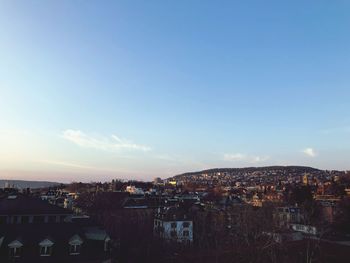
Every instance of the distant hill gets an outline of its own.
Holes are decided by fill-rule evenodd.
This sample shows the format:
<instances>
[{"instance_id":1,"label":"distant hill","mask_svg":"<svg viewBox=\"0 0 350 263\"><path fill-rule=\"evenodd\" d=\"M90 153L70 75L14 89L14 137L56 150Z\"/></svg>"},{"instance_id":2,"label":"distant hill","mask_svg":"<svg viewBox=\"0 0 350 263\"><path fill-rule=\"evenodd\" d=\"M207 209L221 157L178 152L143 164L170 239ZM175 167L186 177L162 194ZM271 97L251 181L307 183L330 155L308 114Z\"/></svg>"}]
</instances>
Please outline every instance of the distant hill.
<instances>
[{"instance_id":1,"label":"distant hill","mask_svg":"<svg viewBox=\"0 0 350 263\"><path fill-rule=\"evenodd\" d=\"M42 188L59 185L60 183L55 182L41 181L35 181L17 180L4 180L0 179L0 188L2 188L4 187L6 183L8 183L12 186L13 185L17 188L23 189L24 188L29 188L33 189Z\"/></svg>"},{"instance_id":2,"label":"distant hill","mask_svg":"<svg viewBox=\"0 0 350 263\"><path fill-rule=\"evenodd\" d=\"M228 179L231 178L248 178L255 175L259 174L264 177L287 176L298 176L302 175L306 173L313 175L324 175L328 174L327 171L305 166L268 166L264 167L257 167L235 168L216 168L205 170L180 174L167 179L170 180L182 181L205 180L203 181L224 178Z\"/></svg>"},{"instance_id":3,"label":"distant hill","mask_svg":"<svg viewBox=\"0 0 350 263\"><path fill-rule=\"evenodd\" d=\"M311 167L303 166L267 166L263 167L256 167L234 168L214 168L200 171L183 173L184 174L175 175L173 178L196 175L205 174L222 173L237 174L235 173L250 172L248 173L255 172L278 171L294 171L292 172L299 171L304 173L317 172L323 171L322 170Z\"/></svg>"}]
</instances>

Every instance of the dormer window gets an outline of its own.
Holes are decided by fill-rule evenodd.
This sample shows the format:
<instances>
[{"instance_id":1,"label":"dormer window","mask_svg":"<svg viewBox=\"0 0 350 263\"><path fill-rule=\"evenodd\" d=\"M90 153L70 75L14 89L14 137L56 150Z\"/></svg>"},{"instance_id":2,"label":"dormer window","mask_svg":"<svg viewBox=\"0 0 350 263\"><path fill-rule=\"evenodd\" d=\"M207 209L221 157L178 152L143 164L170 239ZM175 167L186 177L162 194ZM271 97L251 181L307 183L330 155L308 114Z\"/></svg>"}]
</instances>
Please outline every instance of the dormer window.
<instances>
[{"instance_id":1,"label":"dormer window","mask_svg":"<svg viewBox=\"0 0 350 263\"><path fill-rule=\"evenodd\" d=\"M177 232L173 230L170 232L170 236L173 238L177 237Z\"/></svg>"},{"instance_id":2,"label":"dormer window","mask_svg":"<svg viewBox=\"0 0 350 263\"><path fill-rule=\"evenodd\" d=\"M51 256L52 252L52 247L50 246L51 247L47 246L41 246L40 249L40 256Z\"/></svg>"},{"instance_id":3,"label":"dormer window","mask_svg":"<svg viewBox=\"0 0 350 263\"><path fill-rule=\"evenodd\" d=\"M69 241L69 254L74 256L75 255L79 255L81 251L81 247L83 243L83 241L79 235L74 235Z\"/></svg>"},{"instance_id":4,"label":"dormer window","mask_svg":"<svg viewBox=\"0 0 350 263\"><path fill-rule=\"evenodd\" d=\"M104 243L104 250L105 252L110 251L111 247L110 246L110 242L111 240L109 236L107 236Z\"/></svg>"},{"instance_id":5,"label":"dormer window","mask_svg":"<svg viewBox=\"0 0 350 263\"><path fill-rule=\"evenodd\" d=\"M9 251L9 256L12 258L18 258L20 257L22 253L22 249L23 245L19 240L16 240L12 241L9 245L8 243Z\"/></svg>"},{"instance_id":6,"label":"dormer window","mask_svg":"<svg viewBox=\"0 0 350 263\"><path fill-rule=\"evenodd\" d=\"M20 246L19 248L13 247L14 248L9 248L10 257L13 258L19 258L21 255L22 249Z\"/></svg>"},{"instance_id":7,"label":"dormer window","mask_svg":"<svg viewBox=\"0 0 350 263\"><path fill-rule=\"evenodd\" d=\"M81 250L81 245L77 244L73 245L70 245L69 250L69 254L72 255L79 255Z\"/></svg>"},{"instance_id":8,"label":"dormer window","mask_svg":"<svg viewBox=\"0 0 350 263\"><path fill-rule=\"evenodd\" d=\"M40 252L39 250L40 254L40 256L50 256L52 255L52 251L54 243L50 240L48 239L46 239L42 241L39 244Z\"/></svg>"}]
</instances>

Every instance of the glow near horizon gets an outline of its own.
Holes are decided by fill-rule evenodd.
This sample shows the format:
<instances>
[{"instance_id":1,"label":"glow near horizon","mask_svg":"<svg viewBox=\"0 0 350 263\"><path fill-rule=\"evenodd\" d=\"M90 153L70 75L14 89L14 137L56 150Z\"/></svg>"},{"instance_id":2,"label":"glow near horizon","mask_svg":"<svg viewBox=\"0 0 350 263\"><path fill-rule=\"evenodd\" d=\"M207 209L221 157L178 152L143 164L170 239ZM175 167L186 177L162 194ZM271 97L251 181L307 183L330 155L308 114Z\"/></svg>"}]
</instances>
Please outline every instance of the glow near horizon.
<instances>
[{"instance_id":1,"label":"glow near horizon","mask_svg":"<svg viewBox=\"0 0 350 263\"><path fill-rule=\"evenodd\" d=\"M81 180L85 181L118 178L151 179L156 176L165 177L188 171L217 167L232 167L278 165L308 165L325 169L349 169L350 145L349 69L350 64L349 3L322 1L294 1L289 3L252 1L238 3L223 0L220 4L209 1L160 1L131 3L127 1L98 3L94 1L75 2L3 1L0 5L0 178L39 179L62 181Z\"/></svg>"}]
</instances>

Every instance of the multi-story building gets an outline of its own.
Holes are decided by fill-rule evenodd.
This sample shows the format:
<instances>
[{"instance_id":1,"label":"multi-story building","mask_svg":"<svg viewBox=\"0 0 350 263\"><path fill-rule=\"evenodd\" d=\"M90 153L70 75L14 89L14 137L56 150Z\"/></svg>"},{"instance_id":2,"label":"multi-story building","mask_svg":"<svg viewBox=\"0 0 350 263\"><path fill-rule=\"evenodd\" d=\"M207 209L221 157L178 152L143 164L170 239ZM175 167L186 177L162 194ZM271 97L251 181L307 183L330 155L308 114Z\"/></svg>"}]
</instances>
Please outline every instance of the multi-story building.
<instances>
[{"instance_id":1,"label":"multi-story building","mask_svg":"<svg viewBox=\"0 0 350 263\"><path fill-rule=\"evenodd\" d=\"M136 195L143 195L145 194L142 188L138 188L134 186L127 186L125 191L131 194Z\"/></svg>"},{"instance_id":2,"label":"multi-story building","mask_svg":"<svg viewBox=\"0 0 350 263\"><path fill-rule=\"evenodd\" d=\"M182 209L178 207L167 207L162 209L158 209L154 221L154 235L168 242L174 242L186 244L191 244L193 241L193 221L186 212Z\"/></svg>"},{"instance_id":3,"label":"multi-story building","mask_svg":"<svg viewBox=\"0 0 350 263\"><path fill-rule=\"evenodd\" d=\"M74 222L72 212L65 209L51 204L38 198L24 195L11 195L3 197L0 201L0 263L13 262L81 262L87 262L91 263L104 262L109 259L109 243L110 239L103 228L84 222L84 224Z\"/></svg>"},{"instance_id":4,"label":"multi-story building","mask_svg":"<svg viewBox=\"0 0 350 263\"><path fill-rule=\"evenodd\" d=\"M297 224L301 222L302 220L302 216L300 210L300 208L296 207L278 207L275 212L274 215L275 223L280 227L284 227L289 228L291 224Z\"/></svg>"}]
</instances>

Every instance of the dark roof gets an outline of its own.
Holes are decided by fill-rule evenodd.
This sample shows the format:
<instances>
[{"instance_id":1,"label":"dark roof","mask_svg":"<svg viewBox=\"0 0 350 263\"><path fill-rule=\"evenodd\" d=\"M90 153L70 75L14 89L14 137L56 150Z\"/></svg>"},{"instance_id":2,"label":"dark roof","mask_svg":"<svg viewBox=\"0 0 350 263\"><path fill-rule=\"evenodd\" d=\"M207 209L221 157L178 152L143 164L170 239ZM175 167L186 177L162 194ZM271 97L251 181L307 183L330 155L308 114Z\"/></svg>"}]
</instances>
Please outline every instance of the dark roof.
<instances>
[{"instance_id":1,"label":"dark roof","mask_svg":"<svg viewBox=\"0 0 350 263\"><path fill-rule=\"evenodd\" d=\"M123 205L124 208L133 208L142 207L146 208L148 207L148 203L146 199L144 198L127 198Z\"/></svg>"},{"instance_id":2,"label":"dark roof","mask_svg":"<svg viewBox=\"0 0 350 263\"><path fill-rule=\"evenodd\" d=\"M0 215L33 215L38 214L36 215L55 214L72 214L72 212L68 210L51 204L38 198L29 196L22 195L18 195L14 198L4 198L0 200Z\"/></svg>"},{"instance_id":3,"label":"dark roof","mask_svg":"<svg viewBox=\"0 0 350 263\"><path fill-rule=\"evenodd\" d=\"M50 262L55 263L59 263L63 262L67 263L88 262L102 262L109 257L104 251L104 240L107 236L104 230L98 227L90 228L84 228L72 223L63 223L59 224L23 224L1 225L0 228L0 240L3 236L3 241L0 247L0 263L13 262L13 259L8 259L8 244L15 240L19 241L23 244L24 248L19 262L28 263L36 262L39 263L45 263ZM77 234L83 241L82 251L80 255L76 256L70 256L68 252L69 250L69 240ZM48 258L44 257L40 257L38 247L39 243L47 238L54 243L53 252L52 256Z\"/></svg>"},{"instance_id":4,"label":"dark roof","mask_svg":"<svg viewBox=\"0 0 350 263\"><path fill-rule=\"evenodd\" d=\"M75 224L67 223L63 223L61 224L11 224L5 225L0 228L1 236L5 236L4 244L8 245L7 244L15 240L20 240L24 245L31 244L39 244L42 240L48 239L55 243L60 242L68 242L70 238L76 234L78 234L81 238L85 238L84 233L81 228L77 227Z\"/></svg>"},{"instance_id":5,"label":"dark roof","mask_svg":"<svg viewBox=\"0 0 350 263\"><path fill-rule=\"evenodd\" d=\"M87 209L91 208L98 209L121 209L126 199L129 195L129 193L125 192L101 192L97 193L84 193L79 196L75 201L77 207L79 207Z\"/></svg>"},{"instance_id":6,"label":"dark roof","mask_svg":"<svg viewBox=\"0 0 350 263\"><path fill-rule=\"evenodd\" d=\"M184 209L180 207L164 207L157 215L158 218L164 221L174 221L191 220L191 216L190 213L186 212L185 209Z\"/></svg>"}]
</instances>

